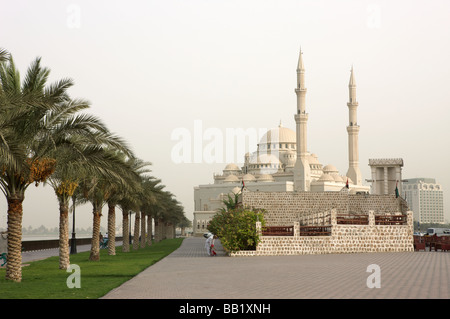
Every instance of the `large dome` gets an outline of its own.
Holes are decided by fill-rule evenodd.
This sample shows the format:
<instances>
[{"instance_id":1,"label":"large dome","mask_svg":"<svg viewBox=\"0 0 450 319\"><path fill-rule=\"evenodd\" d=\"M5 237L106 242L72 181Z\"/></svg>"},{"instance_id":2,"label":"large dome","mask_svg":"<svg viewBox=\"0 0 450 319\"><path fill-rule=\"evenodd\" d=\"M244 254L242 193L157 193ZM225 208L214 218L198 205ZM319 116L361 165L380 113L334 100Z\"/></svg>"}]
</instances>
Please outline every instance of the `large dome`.
<instances>
[{"instance_id":1,"label":"large dome","mask_svg":"<svg viewBox=\"0 0 450 319\"><path fill-rule=\"evenodd\" d=\"M296 132L288 128L284 127L281 124L276 128L271 129L264 134L260 141L260 144L284 143L296 144Z\"/></svg>"}]
</instances>

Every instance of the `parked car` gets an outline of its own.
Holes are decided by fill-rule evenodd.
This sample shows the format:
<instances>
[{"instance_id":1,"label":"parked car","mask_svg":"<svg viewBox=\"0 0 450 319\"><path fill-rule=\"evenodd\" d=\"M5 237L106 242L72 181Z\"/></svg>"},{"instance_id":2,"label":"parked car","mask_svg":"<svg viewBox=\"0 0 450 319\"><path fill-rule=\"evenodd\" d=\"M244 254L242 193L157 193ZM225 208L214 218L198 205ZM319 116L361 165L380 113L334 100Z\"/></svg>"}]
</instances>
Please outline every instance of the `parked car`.
<instances>
[{"instance_id":1,"label":"parked car","mask_svg":"<svg viewBox=\"0 0 450 319\"><path fill-rule=\"evenodd\" d=\"M204 233L203 236L205 238L207 238L211 236L213 234L210 232L206 233Z\"/></svg>"}]
</instances>

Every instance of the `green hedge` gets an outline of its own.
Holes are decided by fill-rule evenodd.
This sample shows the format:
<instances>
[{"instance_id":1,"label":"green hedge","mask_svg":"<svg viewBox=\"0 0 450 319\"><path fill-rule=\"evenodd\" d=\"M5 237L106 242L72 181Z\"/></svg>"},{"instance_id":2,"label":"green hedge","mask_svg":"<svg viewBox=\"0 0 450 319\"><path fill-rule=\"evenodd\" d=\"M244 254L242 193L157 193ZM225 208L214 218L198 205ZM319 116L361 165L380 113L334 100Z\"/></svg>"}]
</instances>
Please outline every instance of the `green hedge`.
<instances>
[{"instance_id":1,"label":"green hedge","mask_svg":"<svg viewBox=\"0 0 450 319\"><path fill-rule=\"evenodd\" d=\"M217 235L224 249L230 252L245 250L255 250L260 240L259 236L256 230L256 223L259 219L263 227L265 226L264 215L263 211L239 207L235 207L228 210L223 209L213 217L208 226L208 228L213 234Z\"/></svg>"}]
</instances>

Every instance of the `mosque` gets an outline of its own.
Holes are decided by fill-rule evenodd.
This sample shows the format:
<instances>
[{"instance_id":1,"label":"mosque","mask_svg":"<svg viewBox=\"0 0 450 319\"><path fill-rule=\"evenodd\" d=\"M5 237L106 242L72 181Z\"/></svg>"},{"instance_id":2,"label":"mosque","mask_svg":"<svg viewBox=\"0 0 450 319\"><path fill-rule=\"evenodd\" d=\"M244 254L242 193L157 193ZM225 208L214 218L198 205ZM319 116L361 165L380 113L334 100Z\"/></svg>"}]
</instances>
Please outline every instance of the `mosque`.
<instances>
[{"instance_id":1,"label":"mosque","mask_svg":"<svg viewBox=\"0 0 450 319\"><path fill-rule=\"evenodd\" d=\"M360 128L357 121L357 113L358 103L356 99L356 85L353 68L351 70L349 85L349 100L347 104L349 111L349 122L347 127L348 137L348 171L344 174L340 173L336 167L330 164L324 166L319 160L317 155L308 151L307 140L307 131L308 115L305 102L307 90L305 86L305 69L303 61L303 54L300 50L297 68L297 86L295 90L297 98L297 104L295 117L296 132L281 125L266 132L262 137L256 151L245 155L244 163L242 167L232 163L226 165L221 174L214 174L214 184L207 184L194 187L194 217L193 228L195 236L207 232L207 224L231 193L239 193L244 186L248 191L263 192L334 192L347 191L351 193L369 193L370 186L363 186L359 163L358 138Z\"/></svg>"}]
</instances>

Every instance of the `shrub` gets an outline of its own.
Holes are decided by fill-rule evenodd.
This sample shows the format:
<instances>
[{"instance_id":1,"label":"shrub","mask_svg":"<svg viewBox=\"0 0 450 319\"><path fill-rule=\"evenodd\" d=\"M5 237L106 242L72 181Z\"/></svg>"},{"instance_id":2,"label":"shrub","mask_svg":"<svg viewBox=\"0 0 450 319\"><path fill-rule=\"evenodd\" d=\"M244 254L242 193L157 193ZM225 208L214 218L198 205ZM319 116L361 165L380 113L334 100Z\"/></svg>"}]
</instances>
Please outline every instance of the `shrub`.
<instances>
[{"instance_id":1,"label":"shrub","mask_svg":"<svg viewBox=\"0 0 450 319\"><path fill-rule=\"evenodd\" d=\"M260 240L259 235L256 230L256 223L259 219L263 227L265 225L264 216L264 212L260 210L254 210L247 208L240 207L237 205L236 207L228 210L223 209L213 217L208 226L208 228L212 233L217 235L225 250L229 251L250 250L255 250Z\"/></svg>"}]
</instances>

